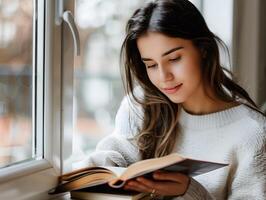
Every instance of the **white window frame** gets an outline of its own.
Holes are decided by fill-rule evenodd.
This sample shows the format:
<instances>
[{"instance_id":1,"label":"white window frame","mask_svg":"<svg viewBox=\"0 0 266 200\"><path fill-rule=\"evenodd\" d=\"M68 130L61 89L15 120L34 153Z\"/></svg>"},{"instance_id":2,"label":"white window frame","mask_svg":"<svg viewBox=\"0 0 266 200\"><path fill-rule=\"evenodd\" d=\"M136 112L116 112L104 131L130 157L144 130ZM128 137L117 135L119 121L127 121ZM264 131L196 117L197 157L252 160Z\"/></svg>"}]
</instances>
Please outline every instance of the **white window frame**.
<instances>
[{"instance_id":1,"label":"white window frame","mask_svg":"<svg viewBox=\"0 0 266 200\"><path fill-rule=\"evenodd\" d=\"M44 95L43 102L39 100L35 109L39 109L39 105L44 107L43 119L36 121L36 126L35 130L38 130L38 134L44 133L42 139L37 141L37 143L43 143L43 150L36 153L39 154L43 153L43 159L17 164L0 170L0 199L49 199L53 198L47 192L57 184L57 176L63 172L63 158L68 156L62 149L62 146L68 145L64 142L67 135L62 134L66 129L66 118L61 118L67 114L62 107L63 104L62 99L62 95L66 95L67 91L61 90L63 84L67 80L62 78L66 75L62 75L62 71L72 71L70 70L62 70L62 63L67 63L69 67L73 65L74 60L72 56L74 51L72 39L68 39L70 33L62 34L62 30L68 32L63 23L56 25L55 20L58 13L58 6L61 0L39 0L34 15L33 26L35 30L35 19L38 19L38 24L36 24L36 29L38 33L37 43L37 63L38 69L43 69L44 76L44 80L39 79L37 83L44 84L44 90L38 88L37 95L41 95L44 91ZM74 10L74 0L69 0L65 6ZM65 59L61 59L61 54L66 55ZM62 40L67 48L62 48ZM36 76L43 72L38 70Z\"/></svg>"}]
</instances>

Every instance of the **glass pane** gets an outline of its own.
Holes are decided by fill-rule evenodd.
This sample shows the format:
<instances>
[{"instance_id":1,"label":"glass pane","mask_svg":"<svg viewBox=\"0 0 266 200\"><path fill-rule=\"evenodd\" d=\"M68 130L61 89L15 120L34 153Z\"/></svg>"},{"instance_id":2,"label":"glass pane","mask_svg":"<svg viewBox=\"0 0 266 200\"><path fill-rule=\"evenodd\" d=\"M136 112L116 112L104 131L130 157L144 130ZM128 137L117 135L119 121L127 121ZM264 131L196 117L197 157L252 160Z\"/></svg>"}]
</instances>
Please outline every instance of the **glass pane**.
<instances>
[{"instance_id":1,"label":"glass pane","mask_svg":"<svg viewBox=\"0 0 266 200\"><path fill-rule=\"evenodd\" d=\"M32 0L0 0L0 139L0 167L6 166L32 158L32 75L32 54L33 10L33 4Z\"/></svg>"},{"instance_id":2,"label":"glass pane","mask_svg":"<svg viewBox=\"0 0 266 200\"><path fill-rule=\"evenodd\" d=\"M75 85L74 127L75 131L73 143L73 162L80 160L83 155L87 154L94 149L98 141L105 136L113 131L115 115L123 96L122 82L120 77L119 64L119 54L124 36L126 22L136 8L145 3L143 0L107 0L109 1L101 0L77 0L76 3L75 19L78 27L81 39L81 56L75 59L75 72L74 87ZM119 12L116 11L119 6Z\"/></svg>"},{"instance_id":3,"label":"glass pane","mask_svg":"<svg viewBox=\"0 0 266 200\"><path fill-rule=\"evenodd\" d=\"M212 32L221 38L226 44L228 48L230 55L231 58L232 54L232 42L233 14L233 1L231 0L216 1L210 0L203 0L202 12L204 17L205 18L208 25ZM227 56L224 51L220 51L221 53L221 60L222 64L226 67L230 67L230 63Z\"/></svg>"}]
</instances>

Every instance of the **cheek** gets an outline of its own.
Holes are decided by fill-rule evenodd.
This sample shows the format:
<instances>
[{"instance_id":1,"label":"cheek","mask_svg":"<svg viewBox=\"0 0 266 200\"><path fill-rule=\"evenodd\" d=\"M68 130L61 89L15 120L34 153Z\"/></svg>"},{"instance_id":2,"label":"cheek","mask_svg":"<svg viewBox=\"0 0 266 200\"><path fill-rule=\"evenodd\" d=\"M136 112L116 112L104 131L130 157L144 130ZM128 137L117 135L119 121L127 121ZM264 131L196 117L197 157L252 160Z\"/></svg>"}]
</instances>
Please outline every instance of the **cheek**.
<instances>
[{"instance_id":1,"label":"cheek","mask_svg":"<svg viewBox=\"0 0 266 200\"><path fill-rule=\"evenodd\" d=\"M159 74L157 74L153 71L147 71L148 76L153 85L155 85L157 88L159 86L158 75Z\"/></svg>"},{"instance_id":2,"label":"cheek","mask_svg":"<svg viewBox=\"0 0 266 200\"><path fill-rule=\"evenodd\" d=\"M201 67L199 58L196 56L191 56L191 58L186 60L182 68L182 74L184 75L185 81L190 83L191 84L192 84L200 81L202 76L201 73Z\"/></svg>"},{"instance_id":3,"label":"cheek","mask_svg":"<svg viewBox=\"0 0 266 200\"><path fill-rule=\"evenodd\" d=\"M184 70L184 87L185 85L184 89L186 90L185 92L187 97L192 95L192 94L197 92L197 91L200 87L202 83L202 77L200 65L197 63L190 63L190 65L185 69Z\"/></svg>"}]
</instances>

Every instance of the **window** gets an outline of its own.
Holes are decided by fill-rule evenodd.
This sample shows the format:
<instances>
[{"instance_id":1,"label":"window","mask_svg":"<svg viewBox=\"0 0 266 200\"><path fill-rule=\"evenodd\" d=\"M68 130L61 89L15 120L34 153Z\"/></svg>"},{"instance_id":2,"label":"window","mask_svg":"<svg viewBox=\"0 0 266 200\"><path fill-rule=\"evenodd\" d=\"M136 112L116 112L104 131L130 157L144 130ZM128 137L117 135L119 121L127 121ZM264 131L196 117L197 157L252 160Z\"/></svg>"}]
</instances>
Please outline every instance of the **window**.
<instances>
[{"instance_id":1,"label":"window","mask_svg":"<svg viewBox=\"0 0 266 200\"><path fill-rule=\"evenodd\" d=\"M58 102L52 100L54 91L58 93L57 85L53 87L53 78L58 79L57 75L53 75L52 70L56 71L60 66L58 59L52 57L52 55L57 56L59 51L53 46L53 38L60 38L61 34L60 32L62 25L54 26L55 2L48 0L0 0L0 133L1 137L0 146L0 158L1 162L0 171L0 199L16 199L19 197L22 199L48 199L47 191L56 184L56 177L58 173L57 160L59 157L59 150L53 147L53 140L60 148L60 142L56 136L60 136L60 130L53 126L53 119L60 123L57 116L53 116L61 109L60 105L52 106Z\"/></svg>"},{"instance_id":2,"label":"window","mask_svg":"<svg viewBox=\"0 0 266 200\"><path fill-rule=\"evenodd\" d=\"M227 46L229 51L229 55L231 59L232 57L232 48L233 30L232 32L233 26L233 1L231 0L218 1L208 0L202 0L202 6L201 4L202 13L211 31L223 40ZM225 51L220 50L221 56L221 64L230 69L230 67L232 64L230 60L229 61L228 56Z\"/></svg>"},{"instance_id":3,"label":"window","mask_svg":"<svg viewBox=\"0 0 266 200\"><path fill-rule=\"evenodd\" d=\"M35 54L34 49L34 27L33 20L35 3L31 0L24 0L20 1L16 0L2 0L0 3L0 92L0 132L1 136L0 147L0 167L4 167L25 161L31 160L41 156L38 152L42 150L42 144L39 142L37 146L36 120L38 116L35 115L36 103L35 105L37 99L35 89L42 86L36 83L37 79L42 75L34 77L37 71L34 61Z\"/></svg>"}]
</instances>

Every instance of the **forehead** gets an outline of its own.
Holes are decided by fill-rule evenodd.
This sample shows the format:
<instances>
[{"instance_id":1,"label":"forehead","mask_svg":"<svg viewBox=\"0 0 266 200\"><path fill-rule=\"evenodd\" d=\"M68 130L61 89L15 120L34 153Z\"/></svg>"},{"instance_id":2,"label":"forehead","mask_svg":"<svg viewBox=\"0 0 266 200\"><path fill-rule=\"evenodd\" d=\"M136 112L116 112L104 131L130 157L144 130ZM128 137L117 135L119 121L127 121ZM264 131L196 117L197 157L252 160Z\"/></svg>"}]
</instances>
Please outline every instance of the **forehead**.
<instances>
[{"instance_id":1,"label":"forehead","mask_svg":"<svg viewBox=\"0 0 266 200\"><path fill-rule=\"evenodd\" d=\"M154 32L148 32L148 33L144 35L137 39L137 46L139 50L142 57L148 56L147 57L158 54L162 54L170 49L175 48L181 46L185 48L191 47L192 43L190 40L182 39L183 38L170 37L160 33Z\"/></svg>"}]
</instances>

